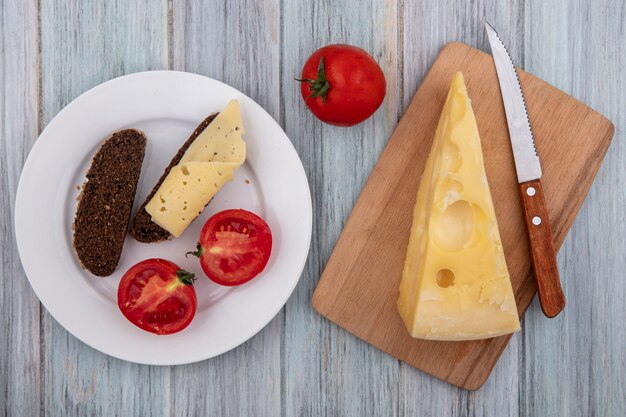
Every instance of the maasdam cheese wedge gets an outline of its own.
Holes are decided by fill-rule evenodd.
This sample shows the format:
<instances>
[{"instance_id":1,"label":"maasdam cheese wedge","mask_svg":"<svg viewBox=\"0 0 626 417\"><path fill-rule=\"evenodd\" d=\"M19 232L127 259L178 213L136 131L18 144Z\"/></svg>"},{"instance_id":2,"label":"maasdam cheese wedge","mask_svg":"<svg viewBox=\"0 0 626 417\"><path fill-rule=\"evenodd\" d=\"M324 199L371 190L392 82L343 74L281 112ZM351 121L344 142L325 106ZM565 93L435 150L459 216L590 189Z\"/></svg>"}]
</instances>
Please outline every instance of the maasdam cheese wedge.
<instances>
[{"instance_id":1,"label":"maasdam cheese wedge","mask_svg":"<svg viewBox=\"0 0 626 417\"><path fill-rule=\"evenodd\" d=\"M468 340L494 337L517 331L520 327L517 309L503 250L494 208L485 172L479 132L461 72L455 74L441 114L433 143L419 187L397 305L400 314L410 334L416 338L449 341Z\"/></svg>"}]
</instances>

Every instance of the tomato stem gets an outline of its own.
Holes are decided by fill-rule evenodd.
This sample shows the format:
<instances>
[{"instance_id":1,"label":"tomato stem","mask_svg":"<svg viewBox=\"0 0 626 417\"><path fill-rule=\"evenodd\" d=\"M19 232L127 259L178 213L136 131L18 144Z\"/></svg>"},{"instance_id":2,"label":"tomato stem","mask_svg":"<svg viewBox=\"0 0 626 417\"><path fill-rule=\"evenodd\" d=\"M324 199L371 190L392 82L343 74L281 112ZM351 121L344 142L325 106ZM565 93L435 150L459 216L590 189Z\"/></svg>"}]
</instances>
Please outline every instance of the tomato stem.
<instances>
[{"instance_id":1,"label":"tomato stem","mask_svg":"<svg viewBox=\"0 0 626 417\"><path fill-rule=\"evenodd\" d=\"M197 257L199 258L201 257L203 253L203 249L200 243L198 242L196 247L196 251L190 251L185 254L186 259L189 256L187 255L192 255Z\"/></svg>"},{"instance_id":2,"label":"tomato stem","mask_svg":"<svg viewBox=\"0 0 626 417\"><path fill-rule=\"evenodd\" d=\"M194 274L182 269L176 271L176 274L180 282L187 285L193 285L193 284L197 278L196 279L195 274Z\"/></svg>"},{"instance_id":3,"label":"tomato stem","mask_svg":"<svg viewBox=\"0 0 626 417\"><path fill-rule=\"evenodd\" d=\"M295 78L296 81L308 83L309 84L309 88L312 92L307 98L317 97L321 97L324 102L326 101L326 97L329 90L330 90L331 86L326 77L323 57L321 57L318 66L318 74L315 80L306 78L302 79Z\"/></svg>"}]
</instances>

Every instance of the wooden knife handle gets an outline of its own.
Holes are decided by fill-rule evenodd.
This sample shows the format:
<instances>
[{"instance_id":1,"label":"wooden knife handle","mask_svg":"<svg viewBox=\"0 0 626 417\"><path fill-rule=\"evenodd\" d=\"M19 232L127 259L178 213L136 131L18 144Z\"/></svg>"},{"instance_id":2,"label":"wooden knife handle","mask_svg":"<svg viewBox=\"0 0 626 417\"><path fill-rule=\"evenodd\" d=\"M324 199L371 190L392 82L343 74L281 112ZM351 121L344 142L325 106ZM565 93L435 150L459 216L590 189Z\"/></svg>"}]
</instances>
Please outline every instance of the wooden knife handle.
<instances>
[{"instance_id":1,"label":"wooden knife handle","mask_svg":"<svg viewBox=\"0 0 626 417\"><path fill-rule=\"evenodd\" d=\"M565 306L565 297L561 287L551 229L541 183L539 179L520 184L520 191L525 213L525 219L529 235L530 246L535 278L537 284L539 297L542 310L547 317L552 318L559 314Z\"/></svg>"}]
</instances>

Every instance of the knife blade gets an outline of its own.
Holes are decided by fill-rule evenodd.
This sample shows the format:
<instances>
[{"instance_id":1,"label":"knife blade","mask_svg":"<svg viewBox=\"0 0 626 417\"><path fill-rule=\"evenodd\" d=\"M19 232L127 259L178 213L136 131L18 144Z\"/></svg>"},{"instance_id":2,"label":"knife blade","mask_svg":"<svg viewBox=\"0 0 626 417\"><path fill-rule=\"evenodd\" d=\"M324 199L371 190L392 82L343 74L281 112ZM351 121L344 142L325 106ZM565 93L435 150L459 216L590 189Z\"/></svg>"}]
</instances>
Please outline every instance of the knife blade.
<instances>
[{"instance_id":1,"label":"knife blade","mask_svg":"<svg viewBox=\"0 0 626 417\"><path fill-rule=\"evenodd\" d=\"M529 238L532 262L542 310L547 317L556 317L565 306L565 298L561 287L551 229L541 181L542 172L521 86L514 64L505 46L492 25L485 21L485 26L494 61L504 106L519 186Z\"/></svg>"}]
</instances>

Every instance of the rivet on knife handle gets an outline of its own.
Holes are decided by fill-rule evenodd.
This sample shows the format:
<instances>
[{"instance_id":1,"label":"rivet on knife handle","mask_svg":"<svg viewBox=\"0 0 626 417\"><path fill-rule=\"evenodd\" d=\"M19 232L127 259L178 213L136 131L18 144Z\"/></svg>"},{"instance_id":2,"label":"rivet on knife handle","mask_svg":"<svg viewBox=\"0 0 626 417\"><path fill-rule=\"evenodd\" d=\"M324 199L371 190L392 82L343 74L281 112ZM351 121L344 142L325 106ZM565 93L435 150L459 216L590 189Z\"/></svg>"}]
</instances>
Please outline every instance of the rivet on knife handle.
<instances>
[{"instance_id":1,"label":"rivet on knife handle","mask_svg":"<svg viewBox=\"0 0 626 417\"><path fill-rule=\"evenodd\" d=\"M542 310L546 316L552 318L559 314L565 306L565 298L560 283L551 229L543 192L540 180L534 180L520 184L520 192L524 208L526 222L528 230L533 268L538 289L538 293Z\"/></svg>"}]
</instances>

